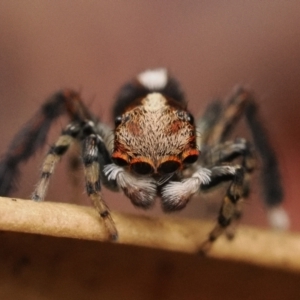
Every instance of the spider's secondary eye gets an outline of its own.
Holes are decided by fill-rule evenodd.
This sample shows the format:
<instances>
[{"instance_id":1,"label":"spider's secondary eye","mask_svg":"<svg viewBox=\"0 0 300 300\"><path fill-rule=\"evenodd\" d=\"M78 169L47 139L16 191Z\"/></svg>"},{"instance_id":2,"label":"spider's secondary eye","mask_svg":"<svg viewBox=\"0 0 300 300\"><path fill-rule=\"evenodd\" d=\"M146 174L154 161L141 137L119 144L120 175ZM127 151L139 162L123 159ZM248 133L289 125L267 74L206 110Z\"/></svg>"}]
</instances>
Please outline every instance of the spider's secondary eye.
<instances>
[{"instance_id":1,"label":"spider's secondary eye","mask_svg":"<svg viewBox=\"0 0 300 300\"><path fill-rule=\"evenodd\" d=\"M198 157L198 155L188 155L183 161L184 164L191 164L197 161Z\"/></svg>"},{"instance_id":2,"label":"spider's secondary eye","mask_svg":"<svg viewBox=\"0 0 300 300\"><path fill-rule=\"evenodd\" d=\"M171 160L167 161L166 161L159 165L158 170L159 173L163 174L167 174L175 172L179 169L181 164L180 163L179 161Z\"/></svg>"},{"instance_id":3,"label":"spider's secondary eye","mask_svg":"<svg viewBox=\"0 0 300 300\"><path fill-rule=\"evenodd\" d=\"M193 125L194 123L194 118L192 114L190 113L188 113L187 117L187 121L191 124Z\"/></svg>"},{"instance_id":4,"label":"spider's secondary eye","mask_svg":"<svg viewBox=\"0 0 300 300\"><path fill-rule=\"evenodd\" d=\"M190 150L183 152L182 157L184 165L185 164L191 164L197 161L199 156L199 150L195 149L190 149Z\"/></svg>"},{"instance_id":5,"label":"spider's secondary eye","mask_svg":"<svg viewBox=\"0 0 300 300\"><path fill-rule=\"evenodd\" d=\"M152 165L146 162L136 162L131 164L131 169L136 173L140 175L148 175L153 173L154 171Z\"/></svg>"},{"instance_id":6,"label":"spider's secondary eye","mask_svg":"<svg viewBox=\"0 0 300 300\"><path fill-rule=\"evenodd\" d=\"M123 167L127 165L128 165L128 155L125 153L119 151L115 151L112 155L112 159L115 164L121 167Z\"/></svg>"},{"instance_id":7,"label":"spider's secondary eye","mask_svg":"<svg viewBox=\"0 0 300 300\"><path fill-rule=\"evenodd\" d=\"M121 124L122 120L122 117L121 116L117 116L115 119L115 125L116 127Z\"/></svg>"},{"instance_id":8,"label":"spider's secondary eye","mask_svg":"<svg viewBox=\"0 0 300 300\"><path fill-rule=\"evenodd\" d=\"M128 163L125 159L118 157L113 157L112 159L114 163L118 166L123 167L127 165L128 165Z\"/></svg>"},{"instance_id":9,"label":"spider's secondary eye","mask_svg":"<svg viewBox=\"0 0 300 300\"><path fill-rule=\"evenodd\" d=\"M177 115L179 119L189 122L192 126L194 123L194 118L192 114L186 111L180 110L178 112L177 110Z\"/></svg>"}]
</instances>

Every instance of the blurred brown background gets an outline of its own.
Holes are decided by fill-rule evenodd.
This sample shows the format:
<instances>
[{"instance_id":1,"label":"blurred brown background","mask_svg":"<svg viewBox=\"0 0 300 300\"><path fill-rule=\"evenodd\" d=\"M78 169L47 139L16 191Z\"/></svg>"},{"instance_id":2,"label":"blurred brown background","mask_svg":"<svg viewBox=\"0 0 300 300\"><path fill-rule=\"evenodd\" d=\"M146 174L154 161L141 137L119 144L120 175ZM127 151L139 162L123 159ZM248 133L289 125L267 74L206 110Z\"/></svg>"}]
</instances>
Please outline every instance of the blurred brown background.
<instances>
[{"instance_id":1,"label":"blurred brown background","mask_svg":"<svg viewBox=\"0 0 300 300\"><path fill-rule=\"evenodd\" d=\"M19 1L1 0L0 5L0 95L1 102L0 121L1 142L0 153L4 152L13 135L32 115L47 96L61 88L70 87L81 91L92 110L100 115L104 121L111 124L110 111L115 94L121 84L146 68L165 66L180 80L188 98L190 110L196 114L201 114L209 100L217 96L226 97L236 84L245 84L255 91L261 107L261 114L268 129L279 159L286 191L286 207L291 217L293 230L300 230L298 195L298 177L300 135L298 127L300 108L298 97L300 93L300 1L276 1L260 0L246 1L138 1L134 0L128 1ZM18 192L13 196L28 198L37 180L39 167L46 148L22 168L23 175ZM47 200L71 201L72 193L64 162L58 168L51 185ZM265 215L258 189L254 188L252 199L246 204L244 222L249 224L266 225ZM125 197L105 191L106 200L113 210L137 212ZM180 215L196 218L203 214L203 202L210 200L196 198ZM63 118L54 128L48 140L50 145L66 123ZM80 200L74 200L88 205L82 182ZM244 125L235 135L244 134ZM161 212L158 204L152 214Z\"/></svg>"}]
</instances>

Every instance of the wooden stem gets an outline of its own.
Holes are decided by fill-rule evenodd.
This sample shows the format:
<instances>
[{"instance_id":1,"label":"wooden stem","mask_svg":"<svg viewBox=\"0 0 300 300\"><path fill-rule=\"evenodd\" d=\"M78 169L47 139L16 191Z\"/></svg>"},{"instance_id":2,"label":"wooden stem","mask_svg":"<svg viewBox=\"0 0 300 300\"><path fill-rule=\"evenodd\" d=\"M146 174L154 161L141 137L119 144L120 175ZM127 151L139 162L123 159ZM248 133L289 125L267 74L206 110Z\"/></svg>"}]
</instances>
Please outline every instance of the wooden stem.
<instances>
[{"instance_id":1,"label":"wooden stem","mask_svg":"<svg viewBox=\"0 0 300 300\"><path fill-rule=\"evenodd\" d=\"M0 230L45 235L59 237L64 237L90 240L107 241L107 234L104 225L93 208L68 204L48 202L37 203L33 201L0 197L0 209L1 213L0 224ZM214 225L210 222L167 217L161 218L152 218L139 215L132 215L117 213L111 213L119 232L119 239L117 243L189 253L198 253L200 245L205 241L208 233ZM244 262L252 264L300 272L300 235L240 226L233 241L229 241L223 236L215 242L207 255L219 259Z\"/></svg>"}]
</instances>

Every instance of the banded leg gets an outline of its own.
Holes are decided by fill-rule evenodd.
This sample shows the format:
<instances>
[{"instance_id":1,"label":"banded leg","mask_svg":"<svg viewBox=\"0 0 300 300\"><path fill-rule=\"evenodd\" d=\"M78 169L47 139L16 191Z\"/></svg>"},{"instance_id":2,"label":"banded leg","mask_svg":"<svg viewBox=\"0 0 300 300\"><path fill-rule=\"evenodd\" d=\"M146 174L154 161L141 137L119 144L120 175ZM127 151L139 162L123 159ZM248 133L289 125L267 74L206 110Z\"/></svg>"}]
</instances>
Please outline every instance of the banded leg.
<instances>
[{"instance_id":1,"label":"banded leg","mask_svg":"<svg viewBox=\"0 0 300 300\"><path fill-rule=\"evenodd\" d=\"M256 159L252 145L244 139L240 138L233 141L229 141L222 143L218 144L215 146L206 150L202 151L202 159L203 165L210 167L215 166L221 165L227 162L227 164L240 157L241 159L241 165L244 169L245 172L244 177L244 182L243 184L244 190L243 194L245 198L249 194L251 174L256 166ZM221 177L220 180L224 180Z\"/></svg>"},{"instance_id":2,"label":"banded leg","mask_svg":"<svg viewBox=\"0 0 300 300\"><path fill-rule=\"evenodd\" d=\"M60 159L63 154L65 154L71 144L78 135L80 131L79 125L76 123L72 123L67 126L62 132L61 136L59 137L57 141L50 149L43 163L42 168L41 177L31 197L32 200L37 201L43 201L45 197L49 183L51 177L54 171L55 167L57 163Z\"/></svg>"},{"instance_id":3,"label":"banded leg","mask_svg":"<svg viewBox=\"0 0 300 300\"><path fill-rule=\"evenodd\" d=\"M206 252L210 248L212 244L220 235L224 233L232 221L236 219L238 215L240 210L240 206L244 197L244 171L243 167L239 166L231 167L233 166L222 166L220 167L216 167L212 169L212 173L211 180L207 185L203 185L202 189L206 188L210 188L216 185L222 181L228 180L231 177L232 182L227 190L226 194L223 200L216 226L213 229L210 233L208 239L204 242L200 248L200 252Z\"/></svg>"},{"instance_id":4,"label":"banded leg","mask_svg":"<svg viewBox=\"0 0 300 300\"><path fill-rule=\"evenodd\" d=\"M45 144L47 135L51 126L60 115L67 114L72 122L77 121L79 122L87 119L94 120L95 118L88 110L83 103L79 94L71 90L64 90L54 94L50 97L47 100L36 113L15 136L9 146L5 154L0 161L0 195L4 196L9 194L15 187L15 185L20 173L19 168L21 163L26 161L39 149Z\"/></svg>"},{"instance_id":5,"label":"banded leg","mask_svg":"<svg viewBox=\"0 0 300 300\"><path fill-rule=\"evenodd\" d=\"M210 120L210 114L216 112L215 118L209 123L210 127L208 131L209 133L205 138L205 143L210 146L216 145L226 139L229 135L234 127L244 114L251 132L255 148L261 159L261 180L263 191L263 199L268 211L269 222L274 228L285 229L289 228L289 217L281 205L283 201L284 194L276 155L271 145L267 132L262 123L259 116L257 103L256 103L252 93L241 87L237 89L229 100L227 106L224 108L216 102L214 106L204 115L204 119Z\"/></svg>"},{"instance_id":6,"label":"banded leg","mask_svg":"<svg viewBox=\"0 0 300 300\"><path fill-rule=\"evenodd\" d=\"M96 209L103 221L109 234L110 240L117 240L118 236L118 233L108 208L102 197L101 193L101 189L100 178L101 177L100 170L101 167L99 162L100 162L101 153L99 153L99 149L103 143L100 137L94 134L91 134L84 140L83 145L83 159L85 175L86 186L86 190L89 197L92 201Z\"/></svg>"},{"instance_id":7,"label":"banded leg","mask_svg":"<svg viewBox=\"0 0 300 300\"><path fill-rule=\"evenodd\" d=\"M207 144L211 145L215 145L225 140L228 136L234 127L244 114L247 109L247 105L250 103L255 103L253 98L249 91L241 87L238 87L228 101L228 104L224 107L219 105L217 113L217 116L213 122L211 122L211 127L209 131L210 133L207 139Z\"/></svg>"}]
</instances>

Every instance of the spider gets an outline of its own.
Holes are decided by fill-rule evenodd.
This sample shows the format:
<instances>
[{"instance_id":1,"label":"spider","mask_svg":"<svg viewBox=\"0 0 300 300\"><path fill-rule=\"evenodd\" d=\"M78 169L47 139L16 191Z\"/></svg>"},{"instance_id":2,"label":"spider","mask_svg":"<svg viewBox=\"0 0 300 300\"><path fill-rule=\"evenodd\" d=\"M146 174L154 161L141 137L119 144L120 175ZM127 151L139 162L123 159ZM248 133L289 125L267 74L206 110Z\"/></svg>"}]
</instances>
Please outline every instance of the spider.
<instances>
[{"instance_id":1,"label":"spider","mask_svg":"<svg viewBox=\"0 0 300 300\"><path fill-rule=\"evenodd\" d=\"M275 226L284 227L287 223L287 217L281 206L283 194L276 156L270 145L267 134L257 114L257 105L251 92L241 87L237 88L225 105L217 100L210 104L201 118L195 121L193 116L187 109L187 103L177 80L170 76L165 68L143 71L133 80L122 87L117 97L113 112L115 124L114 130L102 123L84 104L78 92L66 89L52 95L41 107L33 117L16 135L0 163L0 195L7 195L13 190L15 181L19 174L19 165L28 159L45 144L47 134L52 123L63 114L67 114L71 121L64 129L54 145L50 147L43 163L40 178L31 198L36 201L44 200L49 182L57 163L72 143L79 143L82 149L81 153L87 193L104 223L110 240L117 240L118 232L107 206L101 194L101 183L111 190L122 191L130 199L134 206L146 209L153 207L156 197L160 198L163 211L168 212L181 210L186 206L192 196L202 191L207 191L225 181L229 182L229 186L223 199L216 225L209 234L208 241L212 244L241 214L241 203L249 194L250 176L256 165L255 148L262 160L262 173L261 182L265 193L265 202ZM253 137L253 145L244 138L228 140L229 134L244 114Z\"/></svg>"}]
</instances>

